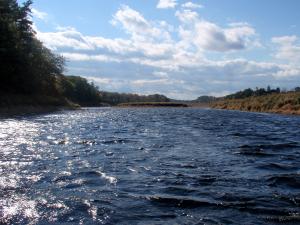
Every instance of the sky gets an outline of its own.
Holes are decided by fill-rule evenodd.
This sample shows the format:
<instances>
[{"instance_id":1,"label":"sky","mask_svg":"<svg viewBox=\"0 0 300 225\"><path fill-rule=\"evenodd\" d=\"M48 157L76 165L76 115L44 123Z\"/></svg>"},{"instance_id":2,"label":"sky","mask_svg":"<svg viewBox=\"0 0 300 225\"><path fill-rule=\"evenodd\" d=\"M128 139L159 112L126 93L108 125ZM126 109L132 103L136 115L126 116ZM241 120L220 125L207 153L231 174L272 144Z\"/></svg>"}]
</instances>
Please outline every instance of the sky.
<instances>
[{"instance_id":1,"label":"sky","mask_svg":"<svg viewBox=\"0 0 300 225\"><path fill-rule=\"evenodd\" d=\"M37 36L45 45L56 53L64 56L67 60L65 74L82 76L95 83L101 90L145 94L159 93L175 99L194 99L202 95L221 96L247 88L266 87L279 87L289 89L300 85L300 0L294 0L180 0L63 0L35 0L32 6L32 17Z\"/></svg>"}]
</instances>

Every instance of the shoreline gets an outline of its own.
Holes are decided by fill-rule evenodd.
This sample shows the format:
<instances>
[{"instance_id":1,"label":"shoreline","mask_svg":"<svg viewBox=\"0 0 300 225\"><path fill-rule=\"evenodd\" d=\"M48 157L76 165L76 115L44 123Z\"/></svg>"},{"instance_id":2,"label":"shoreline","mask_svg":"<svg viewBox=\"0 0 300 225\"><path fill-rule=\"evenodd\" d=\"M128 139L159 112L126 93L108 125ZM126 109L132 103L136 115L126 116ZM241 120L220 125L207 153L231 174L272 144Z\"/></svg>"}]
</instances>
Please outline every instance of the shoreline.
<instances>
[{"instance_id":1,"label":"shoreline","mask_svg":"<svg viewBox=\"0 0 300 225\"><path fill-rule=\"evenodd\" d=\"M124 108L147 108L151 107L156 108L160 108L164 107L169 108L185 108L189 107L188 104L183 103L171 102L133 102L131 103L122 103L118 105L117 106L117 107Z\"/></svg>"},{"instance_id":2,"label":"shoreline","mask_svg":"<svg viewBox=\"0 0 300 225\"><path fill-rule=\"evenodd\" d=\"M300 115L300 92L289 92L285 93L275 93L266 95L258 96L253 96L245 98L227 99L222 99L212 103L210 105L212 108L228 110L236 110L250 112L272 113L290 115Z\"/></svg>"},{"instance_id":3,"label":"shoreline","mask_svg":"<svg viewBox=\"0 0 300 225\"><path fill-rule=\"evenodd\" d=\"M0 117L9 117L27 115L38 114L49 113L57 111L66 110L74 110L80 108L80 105L74 103L63 97L59 96L41 96L43 95L35 96L31 95L9 94L4 95L0 96Z\"/></svg>"},{"instance_id":4,"label":"shoreline","mask_svg":"<svg viewBox=\"0 0 300 225\"><path fill-rule=\"evenodd\" d=\"M296 116L300 116L300 112L296 111L282 111L284 110L280 111L281 110L277 111L276 110L264 111L254 111L239 109L228 108L224 108L212 106L209 108L214 109L226 111L237 111L241 112L256 113L265 113L270 114L285 115Z\"/></svg>"},{"instance_id":5,"label":"shoreline","mask_svg":"<svg viewBox=\"0 0 300 225\"><path fill-rule=\"evenodd\" d=\"M0 118L3 118L19 116L24 116L40 114L45 114L50 113L67 110L76 110L80 109L80 107L66 106L54 106L48 105L50 106L16 106L4 107L0 107Z\"/></svg>"},{"instance_id":6,"label":"shoreline","mask_svg":"<svg viewBox=\"0 0 300 225\"><path fill-rule=\"evenodd\" d=\"M27 106L23 105L23 106L0 107L0 118L6 118L18 116L27 116L34 115L51 113L56 112L67 110L80 110L85 108L89 108L91 107L68 106L50 106L52 105L44 106ZM186 106L166 106L158 105L160 106L144 105L140 105L138 106L130 104L131 105L114 106L111 108L131 108L135 109L144 108L199 108L213 109L225 111L235 111L253 113L261 113L274 114L283 115L296 116L300 116L300 112L298 111L271 110L261 111L249 110L234 108L226 108L218 107L211 105L192 105L186 104Z\"/></svg>"}]
</instances>

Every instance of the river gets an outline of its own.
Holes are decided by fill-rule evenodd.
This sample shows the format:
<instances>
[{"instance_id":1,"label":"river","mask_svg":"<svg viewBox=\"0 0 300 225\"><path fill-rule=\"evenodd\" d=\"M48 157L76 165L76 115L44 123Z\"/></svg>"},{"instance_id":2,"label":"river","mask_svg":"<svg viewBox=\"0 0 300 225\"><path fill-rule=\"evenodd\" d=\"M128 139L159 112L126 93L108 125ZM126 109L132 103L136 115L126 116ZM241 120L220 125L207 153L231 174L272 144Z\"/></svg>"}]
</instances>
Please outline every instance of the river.
<instances>
[{"instance_id":1,"label":"river","mask_svg":"<svg viewBox=\"0 0 300 225\"><path fill-rule=\"evenodd\" d=\"M209 109L153 108L129 109L121 108L90 108L77 111L65 111L41 115L22 116L0 119L0 224L165 224L252 224L300 224L300 117L294 116L227 111Z\"/></svg>"}]
</instances>

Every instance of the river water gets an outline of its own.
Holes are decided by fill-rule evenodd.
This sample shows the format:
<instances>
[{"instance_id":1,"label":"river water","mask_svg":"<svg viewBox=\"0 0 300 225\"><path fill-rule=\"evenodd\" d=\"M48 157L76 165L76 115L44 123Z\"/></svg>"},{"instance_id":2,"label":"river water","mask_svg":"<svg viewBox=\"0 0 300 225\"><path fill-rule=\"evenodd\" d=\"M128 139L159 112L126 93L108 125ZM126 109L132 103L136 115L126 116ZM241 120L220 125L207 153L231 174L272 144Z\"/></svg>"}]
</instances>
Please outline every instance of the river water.
<instances>
[{"instance_id":1,"label":"river water","mask_svg":"<svg viewBox=\"0 0 300 225\"><path fill-rule=\"evenodd\" d=\"M49 114L0 119L0 224L209 224L300 224L300 117L203 109L155 108L131 109L105 108L91 108L78 111L66 111Z\"/></svg>"}]
</instances>

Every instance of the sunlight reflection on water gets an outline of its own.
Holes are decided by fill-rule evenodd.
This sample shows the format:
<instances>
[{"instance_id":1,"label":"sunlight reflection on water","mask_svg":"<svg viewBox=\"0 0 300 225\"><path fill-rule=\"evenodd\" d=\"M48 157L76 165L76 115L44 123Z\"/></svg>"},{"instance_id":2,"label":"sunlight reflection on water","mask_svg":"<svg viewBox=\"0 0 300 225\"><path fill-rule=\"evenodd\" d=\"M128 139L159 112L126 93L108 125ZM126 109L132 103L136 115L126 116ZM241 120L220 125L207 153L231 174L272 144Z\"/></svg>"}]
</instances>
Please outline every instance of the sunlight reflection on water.
<instances>
[{"instance_id":1,"label":"sunlight reflection on water","mask_svg":"<svg viewBox=\"0 0 300 225\"><path fill-rule=\"evenodd\" d=\"M39 130L38 125L33 122L20 120L14 119L16 120L8 120L0 122L0 167L1 174L0 179L0 188L2 192L0 196L0 211L1 217L0 221L5 224L11 222L25 222L32 224L36 222L39 217L36 207L36 202L31 200L22 193L22 191L15 191L15 193L11 190L17 190L23 185L20 184L21 180L28 180L24 182L36 182L40 179L39 175L22 176L23 169L33 163L33 160L42 157L34 150L35 140L34 140L39 134Z\"/></svg>"},{"instance_id":2,"label":"sunlight reflection on water","mask_svg":"<svg viewBox=\"0 0 300 225\"><path fill-rule=\"evenodd\" d=\"M155 221L159 224L198 224L253 224L263 224L269 218L279 221L285 218L296 221L299 214L299 192L300 138L297 134L300 126L300 117L291 117L211 110L191 109L111 109L90 109L11 119L0 119L0 224L49 224L58 223L81 224L148 224Z\"/></svg>"}]
</instances>

